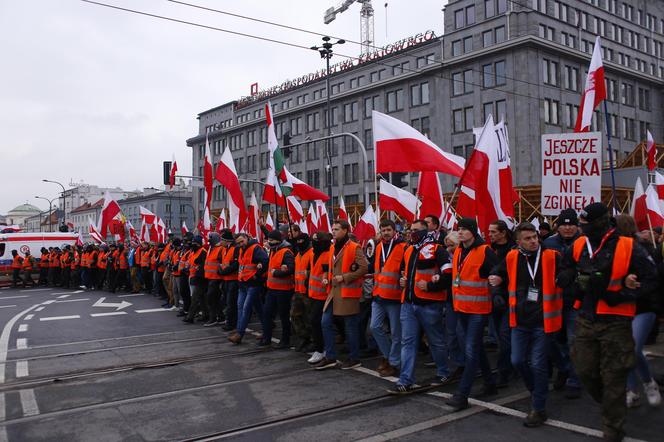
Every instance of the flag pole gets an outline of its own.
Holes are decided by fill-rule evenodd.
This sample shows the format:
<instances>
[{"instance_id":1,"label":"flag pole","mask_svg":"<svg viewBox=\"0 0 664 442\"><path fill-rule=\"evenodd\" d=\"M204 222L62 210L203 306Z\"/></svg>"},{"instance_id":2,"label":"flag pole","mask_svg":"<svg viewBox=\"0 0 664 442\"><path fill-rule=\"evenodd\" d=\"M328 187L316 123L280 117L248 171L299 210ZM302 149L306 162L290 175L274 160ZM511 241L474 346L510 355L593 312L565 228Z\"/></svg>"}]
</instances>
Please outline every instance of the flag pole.
<instances>
[{"instance_id":1,"label":"flag pole","mask_svg":"<svg viewBox=\"0 0 664 442\"><path fill-rule=\"evenodd\" d=\"M288 228L291 236L293 239L292 223L289 212L288 207L288 203L287 198L284 192L283 193L283 188L279 179L280 178L277 178L277 182L281 191L283 199L284 199L286 215L288 224ZM276 195L275 197L275 204L276 202Z\"/></svg>"},{"instance_id":2,"label":"flag pole","mask_svg":"<svg viewBox=\"0 0 664 442\"><path fill-rule=\"evenodd\" d=\"M653 245L655 248L656 249L657 247L655 239L652 225L650 215L649 215L647 207L646 208L646 215L649 227L650 234Z\"/></svg>"},{"instance_id":3,"label":"flag pole","mask_svg":"<svg viewBox=\"0 0 664 442\"><path fill-rule=\"evenodd\" d=\"M616 192L615 177L613 157L613 152L611 140L611 130L608 111L607 99L603 99L605 118L607 133L608 147L610 167L611 180L612 194L612 201L613 209L616 210L616 204L617 206L616 197Z\"/></svg>"},{"instance_id":4,"label":"flag pole","mask_svg":"<svg viewBox=\"0 0 664 442\"><path fill-rule=\"evenodd\" d=\"M377 146L374 139L373 153L374 155L374 195L376 206L376 212L378 223L380 223L381 216L380 211L379 201L378 184L377 161ZM371 205L370 197L366 203L365 210L369 207L366 206Z\"/></svg>"}]
</instances>

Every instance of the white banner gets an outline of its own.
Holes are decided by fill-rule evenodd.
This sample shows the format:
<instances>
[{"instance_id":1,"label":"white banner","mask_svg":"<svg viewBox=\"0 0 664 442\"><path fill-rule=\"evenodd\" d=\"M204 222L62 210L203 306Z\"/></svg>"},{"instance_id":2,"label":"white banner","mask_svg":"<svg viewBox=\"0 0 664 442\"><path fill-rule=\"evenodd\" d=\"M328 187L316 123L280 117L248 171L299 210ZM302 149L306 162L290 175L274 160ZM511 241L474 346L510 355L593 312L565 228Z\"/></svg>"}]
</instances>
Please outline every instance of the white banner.
<instances>
[{"instance_id":1,"label":"white banner","mask_svg":"<svg viewBox=\"0 0 664 442\"><path fill-rule=\"evenodd\" d=\"M542 159L541 214L557 216L562 209L573 208L578 212L584 207L592 202L601 201L602 140L600 132L589 132L585 133L553 134L541 135Z\"/></svg>"}]
</instances>

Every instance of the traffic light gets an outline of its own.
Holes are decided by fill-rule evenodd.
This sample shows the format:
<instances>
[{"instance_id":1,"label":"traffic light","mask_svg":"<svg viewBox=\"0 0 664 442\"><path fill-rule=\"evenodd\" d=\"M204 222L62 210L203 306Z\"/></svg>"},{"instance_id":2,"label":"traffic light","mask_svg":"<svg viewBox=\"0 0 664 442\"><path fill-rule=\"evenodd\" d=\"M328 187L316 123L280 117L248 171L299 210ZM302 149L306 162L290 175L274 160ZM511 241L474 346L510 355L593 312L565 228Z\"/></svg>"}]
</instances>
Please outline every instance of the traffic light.
<instances>
[{"instance_id":1,"label":"traffic light","mask_svg":"<svg viewBox=\"0 0 664 442\"><path fill-rule=\"evenodd\" d=\"M282 146L289 146L291 143L291 137L290 132L286 132L283 134L282 141ZM287 158L291 155L292 149L291 147L284 147L283 149L282 147L284 157Z\"/></svg>"},{"instance_id":2,"label":"traffic light","mask_svg":"<svg viewBox=\"0 0 664 442\"><path fill-rule=\"evenodd\" d=\"M394 172L390 173L390 183L397 187L402 188L407 187L409 183L408 182L408 174L406 173L405 173Z\"/></svg>"},{"instance_id":3,"label":"traffic light","mask_svg":"<svg viewBox=\"0 0 664 442\"><path fill-rule=\"evenodd\" d=\"M170 174L172 163L171 161L164 161L163 164L163 184L165 185L169 185L170 183Z\"/></svg>"}]
</instances>

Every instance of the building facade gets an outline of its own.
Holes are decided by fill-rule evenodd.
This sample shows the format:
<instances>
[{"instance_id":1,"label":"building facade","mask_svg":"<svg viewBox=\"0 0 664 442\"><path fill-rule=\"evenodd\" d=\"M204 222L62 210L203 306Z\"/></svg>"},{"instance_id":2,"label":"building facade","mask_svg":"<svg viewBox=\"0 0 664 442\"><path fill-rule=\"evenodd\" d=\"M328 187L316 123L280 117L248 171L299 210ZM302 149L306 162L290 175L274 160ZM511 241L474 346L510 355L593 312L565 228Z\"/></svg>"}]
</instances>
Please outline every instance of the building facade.
<instances>
[{"instance_id":1,"label":"building facade","mask_svg":"<svg viewBox=\"0 0 664 442\"><path fill-rule=\"evenodd\" d=\"M118 187L112 188L108 188L82 183L72 183L69 184L70 188L65 190L64 195L60 191L60 197L58 201L59 207L64 208L63 216L66 222L74 224L74 231L78 226L73 213L71 212L87 204L93 204L99 200L104 198L105 193L108 192L113 199L117 200L132 197L140 194L140 190L128 191L124 190ZM83 221L87 231L87 219Z\"/></svg>"},{"instance_id":2,"label":"building facade","mask_svg":"<svg viewBox=\"0 0 664 442\"><path fill-rule=\"evenodd\" d=\"M474 144L473 127L481 127L490 113L508 124L514 185L539 184L541 177L540 135L573 131L596 35L601 35L607 88L608 123L613 134L612 145L619 161L642 140L649 129L657 141L664 138L663 118L660 113L664 83L664 1L562 0L535 0L516 2L505 0L451 0L444 9L442 37L426 32L362 56L359 61L335 64L329 77L318 71L250 97L227 103L199 114L199 133L187 141L193 156L193 175L201 176L205 143L208 138L215 164L225 148L230 148L241 179L265 181L268 167L267 137L264 107L269 97L279 143L295 145L285 163L295 176L326 192L329 179L334 204L341 193L349 204L362 202L365 191L373 201L373 146L371 110L381 111L412 125L445 150L468 158ZM367 148L368 181L362 172L365 166L360 144L345 136L334 140L329 168L325 156L326 141L314 141L326 135L326 78L330 84L331 130L333 134L354 133ZM608 144L604 108L596 110L591 129L602 131L605 148ZM212 209L224 207L224 192L215 182ZM241 184L247 198L253 190L260 197L261 187L249 182ZM417 184L417 174L409 174L404 187L413 192ZM203 190L198 188L194 200L197 212L203 200ZM443 190L451 190L454 180L443 176Z\"/></svg>"},{"instance_id":3,"label":"building facade","mask_svg":"<svg viewBox=\"0 0 664 442\"><path fill-rule=\"evenodd\" d=\"M183 222L185 222L191 231L195 225L194 207L192 205L192 192L184 188L174 188L174 190L168 192L155 189L144 189L143 194L134 197L118 200L118 203L128 221L130 221L138 233L141 227L140 206L144 207L162 219L166 226L178 235Z\"/></svg>"}]
</instances>

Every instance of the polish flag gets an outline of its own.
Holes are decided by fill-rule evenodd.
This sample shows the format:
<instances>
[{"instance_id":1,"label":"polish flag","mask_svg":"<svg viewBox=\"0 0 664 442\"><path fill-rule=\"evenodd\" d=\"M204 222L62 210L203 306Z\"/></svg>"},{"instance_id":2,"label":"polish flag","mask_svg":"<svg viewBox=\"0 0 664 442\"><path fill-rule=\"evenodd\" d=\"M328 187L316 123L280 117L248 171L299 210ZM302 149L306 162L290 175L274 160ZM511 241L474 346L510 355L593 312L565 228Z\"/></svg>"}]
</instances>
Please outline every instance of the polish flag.
<instances>
[{"instance_id":1,"label":"polish flag","mask_svg":"<svg viewBox=\"0 0 664 442\"><path fill-rule=\"evenodd\" d=\"M286 193L307 201L318 200L327 201L329 200L329 196L302 181L291 174L284 165L283 172L287 179L285 183L282 183L282 190Z\"/></svg>"},{"instance_id":2,"label":"polish flag","mask_svg":"<svg viewBox=\"0 0 664 442\"><path fill-rule=\"evenodd\" d=\"M103 239L106 235L107 229L110 225L112 220L118 215L122 213L121 209L117 202L113 199L108 191L106 191L104 198L103 206L101 212L99 233Z\"/></svg>"},{"instance_id":3,"label":"polish flag","mask_svg":"<svg viewBox=\"0 0 664 442\"><path fill-rule=\"evenodd\" d=\"M141 227L140 236L140 240L146 242L150 242L151 238L150 237L150 233L149 224L144 221L146 220L142 220Z\"/></svg>"},{"instance_id":4,"label":"polish flag","mask_svg":"<svg viewBox=\"0 0 664 442\"><path fill-rule=\"evenodd\" d=\"M310 202L309 204L308 211L305 223L306 224L308 233L312 234L318 231L318 220L317 211L314 203Z\"/></svg>"},{"instance_id":5,"label":"polish flag","mask_svg":"<svg viewBox=\"0 0 664 442\"><path fill-rule=\"evenodd\" d=\"M213 185L213 173L212 156L210 152L209 141L206 136L205 151L204 163L203 170L203 179L205 194L205 207L210 208L211 201L212 197Z\"/></svg>"},{"instance_id":6,"label":"polish flag","mask_svg":"<svg viewBox=\"0 0 664 442\"><path fill-rule=\"evenodd\" d=\"M156 215L146 208L142 206L139 206L139 213L144 223L149 224L154 224L156 219Z\"/></svg>"},{"instance_id":7,"label":"polish flag","mask_svg":"<svg viewBox=\"0 0 664 442\"><path fill-rule=\"evenodd\" d=\"M181 228L181 232L183 237L185 236L185 234L189 232L188 228L187 228L185 220L183 220Z\"/></svg>"},{"instance_id":8,"label":"polish flag","mask_svg":"<svg viewBox=\"0 0 664 442\"><path fill-rule=\"evenodd\" d=\"M265 226L268 231L270 231L274 230L274 222L271 216L271 212L270 214L269 210L265 221Z\"/></svg>"},{"instance_id":9,"label":"polish flag","mask_svg":"<svg viewBox=\"0 0 664 442\"><path fill-rule=\"evenodd\" d=\"M456 210L461 216L473 218L477 217L480 231L486 233L491 222L499 219L505 221L510 228L514 226L514 203L519 199L512 186L512 174L510 165L509 144L507 129L502 121L494 125L493 118L490 114L485 125L482 129L475 129L476 145L469 160L465 171L459 182L460 190Z\"/></svg>"},{"instance_id":10,"label":"polish flag","mask_svg":"<svg viewBox=\"0 0 664 442\"><path fill-rule=\"evenodd\" d=\"M287 197L288 211L290 217L290 221L294 223L298 223L304 218L304 214L303 209L300 203L292 196Z\"/></svg>"},{"instance_id":11,"label":"polish flag","mask_svg":"<svg viewBox=\"0 0 664 442\"><path fill-rule=\"evenodd\" d=\"M171 189L174 187L175 183L175 176L178 169L174 154L173 154L171 167L169 179L169 185Z\"/></svg>"},{"instance_id":12,"label":"polish flag","mask_svg":"<svg viewBox=\"0 0 664 442\"><path fill-rule=\"evenodd\" d=\"M258 220L259 220L258 205L255 193L252 192L248 211L248 215L246 225L246 231L252 238L257 238L261 244L263 239L258 237L262 235L262 231L259 227Z\"/></svg>"},{"instance_id":13,"label":"polish flag","mask_svg":"<svg viewBox=\"0 0 664 442\"><path fill-rule=\"evenodd\" d=\"M664 217L661 212L659 203L657 193L652 185L648 186L647 190L644 192L640 178L637 178L631 207L630 214L635 220L638 228L641 231L656 227L660 227L664 225Z\"/></svg>"},{"instance_id":14,"label":"polish flag","mask_svg":"<svg viewBox=\"0 0 664 442\"><path fill-rule=\"evenodd\" d=\"M82 247L84 243L83 244L82 235L81 233L77 233L76 236L76 241L75 245L78 247Z\"/></svg>"},{"instance_id":15,"label":"polish flag","mask_svg":"<svg viewBox=\"0 0 664 442\"><path fill-rule=\"evenodd\" d=\"M657 148L651 133L647 130L647 156L648 154L647 163L648 171L652 171L656 168L657 162L656 160Z\"/></svg>"},{"instance_id":16,"label":"polish flag","mask_svg":"<svg viewBox=\"0 0 664 442\"><path fill-rule=\"evenodd\" d=\"M382 210L391 210L398 214L399 216L409 222L414 221L418 206L419 201L416 196L391 184L385 180L381 179L379 183L379 204Z\"/></svg>"},{"instance_id":17,"label":"polish flag","mask_svg":"<svg viewBox=\"0 0 664 442\"><path fill-rule=\"evenodd\" d=\"M353 232L356 237L359 241L366 241L375 238L377 234L378 230L378 222L376 214L371 204L367 208L362 216L356 225Z\"/></svg>"},{"instance_id":18,"label":"polish flag","mask_svg":"<svg viewBox=\"0 0 664 442\"><path fill-rule=\"evenodd\" d=\"M306 234L309 235L309 228L308 228L306 220L301 220L298 224L299 227L301 232Z\"/></svg>"},{"instance_id":19,"label":"polish flag","mask_svg":"<svg viewBox=\"0 0 664 442\"><path fill-rule=\"evenodd\" d=\"M419 217L425 217L429 215L434 215L440 220L442 220L445 210L445 205L442 190L438 176L436 172L420 172L417 193L418 198L421 200L421 205L419 208Z\"/></svg>"},{"instance_id":20,"label":"polish flag","mask_svg":"<svg viewBox=\"0 0 664 442\"><path fill-rule=\"evenodd\" d=\"M425 136L404 122L374 110L372 114L372 122L376 159L376 173L399 172L437 171L459 177L463 174L465 162L464 158L443 151Z\"/></svg>"},{"instance_id":21,"label":"polish flag","mask_svg":"<svg viewBox=\"0 0 664 442\"><path fill-rule=\"evenodd\" d=\"M230 197L228 200L229 216L231 223L234 223L236 218L238 228L243 226L247 218L247 211L243 195L231 152L230 148L226 148L217 167L215 174L215 179L226 188Z\"/></svg>"},{"instance_id":22,"label":"polish flag","mask_svg":"<svg viewBox=\"0 0 664 442\"><path fill-rule=\"evenodd\" d=\"M156 219L156 226L158 238L159 243L160 242L165 242L166 238L166 227L162 219L158 217Z\"/></svg>"},{"instance_id":23,"label":"polish flag","mask_svg":"<svg viewBox=\"0 0 664 442\"><path fill-rule=\"evenodd\" d=\"M457 226L458 222L456 214L456 212L452 206L447 209L447 213L444 220L441 221L442 225L446 227L448 231L449 230L457 230Z\"/></svg>"},{"instance_id":24,"label":"polish flag","mask_svg":"<svg viewBox=\"0 0 664 442\"><path fill-rule=\"evenodd\" d=\"M342 195L339 195L339 207L337 217L338 219L345 220L349 223L351 227L351 232L352 230L352 224L345 206L344 200Z\"/></svg>"},{"instance_id":25,"label":"polish flag","mask_svg":"<svg viewBox=\"0 0 664 442\"><path fill-rule=\"evenodd\" d=\"M220 232L228 226L226 214L226 212L224 208L222 208L220 214L219 218L217 219L216 226L216 232Z\"/></svg>"},{"instance_id":26,"label":"polish flag","mask_svg":"<svg viewBox=\"0 0 664 442\"><path fill-rule=\"evenodd\" d=\"M318 218L318 222L317 226L319 231L325 231L331 233L331 227L330 218L328 215L327 209L323 201L317 200L315 202L317 210Z\"/></svg>"},{"instance_id":27,"label":"polish flag","mask_svg":"<svg viewBox=\"0 0 664 442\"><path fill-rule=\"evenodd\" d=\"M264 191L262 200L269 204L273 204L278 206L285 207L285 200L273 169L269 169L264 188Z\"/></svg>"},{"instance_id":28,"label":"polish flag","mask_svg":"<svg viewBox=\"0 0 664 442\"><path fill-rule=\"evenodd\" d=\"M88 216L88 226L89 224L88 230L90 237L95 241L100 244L104 242L103 238L99 231L98 230L96 225L92 220L90 216Z\"/></svg>"},{"instance_id":29,"label":"polish flag","mask_svg":"<svg viewBox=\"0 0 664 442\"><path fill-rule=\"evenodd\" d=\"M129 231L129 236L131 240L132 241L136 242L140 242L140 238L139 238L133 225L129 220L126 220L126 225Z\"/></svg>"},{"instance_id":30,"label":"polish flag","mask_svg":"<svg viewBox=\"0 0 664 442\"><path fill-rule=\"evenodd\" d=\"M655 171L655 185L659 200L664 200L664 175L660 174L659 172Z\"/></svg>"},{"instance_id":31,"label":"polish flag","mask_svg":"<svg viewBox=\"0 0 664 442\"><path fill-rule=\"evenodd\" d=\"M587 132L592 122L593 112L601 102L607 98L605 81L604 76L604 70L601 53L601 44L600 37L597 35L591 61L588 72L578 114L575 128L575 132Z\"/></svg>"}]
</instances>

